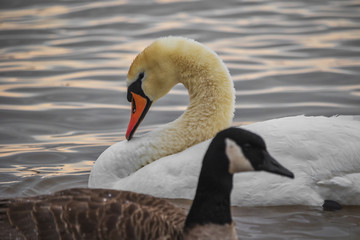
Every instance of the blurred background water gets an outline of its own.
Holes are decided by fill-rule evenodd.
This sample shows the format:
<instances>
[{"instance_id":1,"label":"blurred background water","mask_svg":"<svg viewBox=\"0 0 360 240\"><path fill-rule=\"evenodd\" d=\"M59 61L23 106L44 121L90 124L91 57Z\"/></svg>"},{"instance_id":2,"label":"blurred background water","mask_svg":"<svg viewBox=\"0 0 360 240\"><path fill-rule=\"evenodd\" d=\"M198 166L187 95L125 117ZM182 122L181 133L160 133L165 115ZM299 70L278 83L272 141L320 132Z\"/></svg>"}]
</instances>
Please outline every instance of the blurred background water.
<instances>
[{"instance_id":1,"label":"blurred background water","mask_svg":"<svg viewBox=\"0 0 360 240\"><path fill-rule=\"evenodd\" d=\"M310 115L360 114L360 0L299 1L266 0L220 1L210 0L187 1L165 0L150 1L140 0L96 1L2 0L0 4L0 198L50 193L60 189L72 187L86 187L90 169L100 153L115 142L123 140L130 114L130 106L126 99L126 86L125 82L127 70L136 54L158 37L172 35L179 35L196 39L216 51L228 67L235 83L236 93L236 109L234 121L236 125L286 116L305 114ZM246 239L357 239L360 235L360 209L355 207L332 213L322 212L320 208L306 207L282 207L276 208L235 208L234 213L239 235ZM187 91L179 85L152 107L137 133L144 132L175 119L185 110L188 103Z\"/></svg>"}]
</instances>

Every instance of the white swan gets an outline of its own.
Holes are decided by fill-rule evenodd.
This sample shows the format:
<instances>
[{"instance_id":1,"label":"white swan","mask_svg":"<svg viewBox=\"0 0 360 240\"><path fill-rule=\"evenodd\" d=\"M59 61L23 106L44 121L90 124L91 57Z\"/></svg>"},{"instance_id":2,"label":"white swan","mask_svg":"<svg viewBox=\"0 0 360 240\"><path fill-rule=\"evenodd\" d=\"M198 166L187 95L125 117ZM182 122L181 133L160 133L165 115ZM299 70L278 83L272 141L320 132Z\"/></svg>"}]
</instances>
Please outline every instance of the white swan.
<instances>
[{"instance_id":1,"label":"white swan","mask_svg":"<svg viewBox=\"0 0 360 240\"><path fill-rule=\"evenodd\" d=\"M132 102L132 113L126 137L132 140L117 143L107 149L97 160L91 171L89 182L89 187L101 187L112 188L117 181L129 175L148 163L166 156L182 151L191 146L211 138L219 131L230 126L233 116L235 98L233 84L228 70L219 57L214 52L197 42L181 37L160 38L149 46L135 58L128 72L128 100ZM190 98L190 103L187 110L176 120L139 138L131 138L152 103L166 94L178 83L182 83L188 90Z\"/></svg>"},{"instance_id":2,"label":"white swan","mask_svg":"<svg viewBox=\"0 0 360 240\"><path fill-rule=\"evenodd\" d=\"M129 90L137 77L143 75L139 86L150 100L155 100L164 95L172 86L168 86L157 95L155 86L148 81L152 75L157 76L160 82L165 81L173 75L181 83L186 76L189 83L183 84L189 89L190 105L187 111L177 120L140 138L114 144L103 153L96 162L90 176L89 187L106 187L148 193L158 197L183 198L192 199L195 191L197 175L200 169L201 160L210 141L188 148L192 145L212 137L214 133L228 126L232 117L234 99L231 79L225 66L213 52L202 45L188 39L171 37L158 40L137 57L129 71ZM334 200L342 204L360 205L360 118L354 116L324 117L315 117L295 116L251 124L244 127L263 136L268 144L270 152L279 162L293 171L296 177L294 181L285 180L275 176L255 175L248 173L235 177L232 201L233 205L283 205L287 204L320 205L327 199ZM224 94L207 94L207 89L213 87ZM155 62L149 68L147 62L152 62L153 57ZM207 66L206 71L195 70ZM183 60L174 63L171 58ZM165 66L161 66L161 61L165 61ZM128 135L132 131L130 123ZM137 170L142 164L147 166ZM145 164L157 159L158 160L150 164ZM265 185L271 179L271 185ZM198 109L196 104L202 104ZM189 67L187 62L192 62ZM247 189L245 192L239 189ZM185 125L184 119L188 120Z\"/></svg>"}]
</instances>

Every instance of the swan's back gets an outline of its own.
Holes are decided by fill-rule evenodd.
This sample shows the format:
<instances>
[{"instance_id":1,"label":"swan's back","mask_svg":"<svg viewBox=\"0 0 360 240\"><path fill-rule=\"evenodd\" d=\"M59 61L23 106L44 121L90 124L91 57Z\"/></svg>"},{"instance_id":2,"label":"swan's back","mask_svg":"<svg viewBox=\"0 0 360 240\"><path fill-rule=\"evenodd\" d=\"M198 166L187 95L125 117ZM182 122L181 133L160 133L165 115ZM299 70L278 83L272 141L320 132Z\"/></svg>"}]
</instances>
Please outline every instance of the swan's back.
<instances>
[{"instance_id":1,"label":"swan's back","mask_svg":"<svg viewBox=\"0 0 360 240\"><path fill-rule=\"evenodd\" d=\"M271 205L271 203L290 204L321 205L325 199L334 200L347 205L356 205L360 204L360 187L358 183L360 182L360 116L348 116L324 117L320 116L314 117L297 116L270 120L249 125L246 128L262 135L267 143L271 153L275 157L285 166L291 168L294 172L296 176L295 180L291 182L271 182L269 188L264 190L264 195L268 194L269 198L264 198L264 205ZM254 192L258 190L255 186L260 182L263 182L260 175L253 177L251 183ZM273 189L279 189L280 193L279 195L272 194ZM243 178L236 181L241 182ZM245 188L249 186L241 186ZM271 178L275 176L268 176ZM249 201L254 200L250 198Z\"/></svg>"},{"instance_id":2,"label":"swan's back","mask_svg":"<svg viewBox=\"0 0 360 240\"><path fill-rule=\"evenodd\" d=\"M242 127L259 134L265 139L270 153L283 165L293 171L295 175L295 180L284 179L274 175L249 172L234 176L234 187L232 195L232 204L241 206L272 205L314 205L321 206L326 199L337 201L342 204L353 205L360 205L360 191L359 187L360 177L360 116L317 117L295 116L270 120L247 125ZM205 141L182 152L161 159L148 165L126 178L120 180L115 184L115 188L147 193L160 197L183 198L192 199L196 186L197 175L200 170L202 159L210 141Z\"/></svg>"}]
</instances>

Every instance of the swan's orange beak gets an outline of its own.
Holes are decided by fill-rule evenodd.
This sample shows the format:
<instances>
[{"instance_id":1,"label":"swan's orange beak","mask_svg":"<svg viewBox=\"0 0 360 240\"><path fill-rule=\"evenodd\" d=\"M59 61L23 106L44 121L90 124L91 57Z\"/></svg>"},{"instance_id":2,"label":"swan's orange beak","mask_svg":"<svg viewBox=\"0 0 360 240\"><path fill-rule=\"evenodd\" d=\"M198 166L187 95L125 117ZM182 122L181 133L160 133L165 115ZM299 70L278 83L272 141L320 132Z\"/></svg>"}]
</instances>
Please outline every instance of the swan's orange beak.
<instances>
[{"instance_id":1,"label":"swan's orange beak","mask_svg":"<svg viewBox=\"0 0 360 240\"><path fill-rule=\"evenodd\" d=\"M127 129L126 136L126 140L130 140L138 127L148 111L152 103L149 99L133 92L129 92L131 93L131 116L129 124Z\"/></svg>"}]
</instances>

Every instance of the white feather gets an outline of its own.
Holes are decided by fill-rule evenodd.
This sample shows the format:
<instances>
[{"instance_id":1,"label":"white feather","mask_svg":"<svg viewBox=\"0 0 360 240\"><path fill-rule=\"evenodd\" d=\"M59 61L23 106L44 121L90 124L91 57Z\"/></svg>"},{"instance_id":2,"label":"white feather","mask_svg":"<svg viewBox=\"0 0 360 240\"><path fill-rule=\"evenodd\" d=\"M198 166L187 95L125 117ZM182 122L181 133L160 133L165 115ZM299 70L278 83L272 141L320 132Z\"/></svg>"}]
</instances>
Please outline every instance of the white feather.
<instances>
[{"instance_id":1,"label":"white feather","mask_svg":"<svg viewBox=\"0 0 360 240\"><path fill-rule=\"evenodd\" d=\"M338 200L341 204L360 205L360 123L359 118L351 116L325 117L316 117L294 116L255 123L243 127L262 136L266 142L269 153L283 165L295 174L295 179L289 179L273 174L248 172L234 176L234 188L232 194L232 204L242 206L275 205L321 205L325 199ZM170 198L182 198L193 199L203 156L211 140L192 146L181 153L162 158L140 169L129 176L118 180L110 187L117 189L146 193L159 197Z\"/></svg>"}]
</instances>

